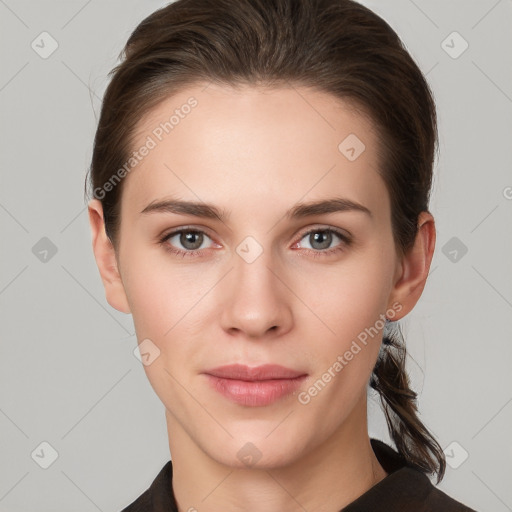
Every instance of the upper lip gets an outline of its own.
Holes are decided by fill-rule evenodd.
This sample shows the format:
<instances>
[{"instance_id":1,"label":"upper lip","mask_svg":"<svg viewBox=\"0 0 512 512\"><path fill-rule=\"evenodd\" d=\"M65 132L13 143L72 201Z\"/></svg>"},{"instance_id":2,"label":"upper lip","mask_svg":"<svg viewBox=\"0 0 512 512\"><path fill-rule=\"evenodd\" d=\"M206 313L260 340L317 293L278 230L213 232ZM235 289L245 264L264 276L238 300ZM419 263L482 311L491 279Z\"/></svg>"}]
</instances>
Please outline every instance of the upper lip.
<instances>
[{"instance_id":1,"label":"upper lip","mask_svg":"<svg viewBox=\"0 0 512 512\"><path fill-rule=\"evenodd\" d=\"M249 381L258 381L280 379L291 379L306 375L304 372L294 370L278 365L270 364L254 367L238 364L231 364L218 367L204 372L206 374L221 378Z\"/></svg>"}]
</instances>

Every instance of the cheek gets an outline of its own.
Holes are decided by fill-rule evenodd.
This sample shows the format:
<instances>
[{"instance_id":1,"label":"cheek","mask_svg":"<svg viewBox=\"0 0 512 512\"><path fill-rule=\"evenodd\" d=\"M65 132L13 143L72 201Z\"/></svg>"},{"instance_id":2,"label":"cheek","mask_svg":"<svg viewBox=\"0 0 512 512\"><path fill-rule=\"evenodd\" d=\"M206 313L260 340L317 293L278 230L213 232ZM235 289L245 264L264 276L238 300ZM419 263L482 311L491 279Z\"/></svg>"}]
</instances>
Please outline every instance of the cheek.
<instances>
[{"instance_id":1,"label":"cheek","mask_svg":"<svg viewBox=\"0 0 512 512\"><path fill-rule=\"evenodd\" d=\"M381 314L385 314L392 286L392 271L394 263L391 250L381 251L376 246L374 250L370 250L353 255L344 262L330 268L328 272L320 268L314 268L298 281L297 295L304 298L304 301L319 320L319 327L324 327L322 331L335 345L339 344L340 348L361 332L375 325Z\"/></svg>"},{"instance_id":2,"label":"cheek","mask_svg":"<svg viewBox=\"0 0 512 512\"><path fill-rule=\"evenodd\" d=\"M132 276L133 277L125 282L125 289L129 300L133 318L138 337L148 337L154 339L160 339L173 325L173 317L170 313L174 310L170 305L172 298L168 293L169 289L167 279L165 278L156 279L151 270L147 271L139 268L139 273Z\"/></svg>"},{"instance_id":3,"label":"cheek","mask_svg":"<svg viewBox=\"0 0 512 512\"><path fill-rule=\"evenodd\" d=\"M387 303L388 280L383 276L382 269L365 266L367 272L339 272L337 278L332 277L324 289L324 294L310 290L309 295L314 301L317 317L321 318L323 325L312 315L308 325L316 324L321 336L310 336L310 342L303 351L305 359L312 362L313 372L306 387L298 398L300 404L304 406L305 414L323 418L322 425L317 427L327 431L342 422L366 393L366 388L380 350L384 320ZM311 333L315 330L310 328Z\"/></svg>"},{"instance_id":4,"label":"cheek","mask_svg":"<svg viewBox=\"0 0 512 512\"><path fill-rule=\"evenodd\" d=\"M325 271L308 275L307 279L302 280L301 296L308 298L308 304L316 315L308 315L309 332L318 332L317 336L309 336L317 341L306 346L307 360L314 361L314 372L301 403L315 403L314 407L323 408L335 403L344 406L332 410L333 417L339 420L346 410L350 410L365 390L380 349L387 305L392 285L392 270L394 266L393 246L375 245L334 267L326 276Z\"/></svg>"},{"instance_id":5,"label":"cheek","mask_svg":"<svg viewBox=\"0 0 512 512\"><path fill-rule=\"evenodd\" d=\"M162 340L171 335L175 325L187 323L187 315L193 311L203 295L208 291L207 283L208 276L200 275L190 267L178 264L172 265L160 251L135 251L123 262L127 271L123 278L124 287L129 301L135 326L139 336L156 338Z\"/></svg>"},{"instance_id":6,"label":"cheek","mask_svg":"<svg viewBox=\"0 0 512 512\"><path fill-rule=\"evenodd\" d=\"M208 292L206 285L200 281L198 275L189 275L181 267L168 265L163 268L162 263L147 257L141 259L134 257L130 263L130 275L126 276L125 287L130 304L138 343L144 343L146 339L150 339L149 347L157 357L149 364L144 366L144 370L153 389L167 408L181 407L186 408L188 395L183 393L179 383L186 383L187 389L192 389L188 379L197 354L201 352L201 347L194 342L198 339L198 329L194 320L203 315L201 297Z\"/></svg>"}]
</instances>

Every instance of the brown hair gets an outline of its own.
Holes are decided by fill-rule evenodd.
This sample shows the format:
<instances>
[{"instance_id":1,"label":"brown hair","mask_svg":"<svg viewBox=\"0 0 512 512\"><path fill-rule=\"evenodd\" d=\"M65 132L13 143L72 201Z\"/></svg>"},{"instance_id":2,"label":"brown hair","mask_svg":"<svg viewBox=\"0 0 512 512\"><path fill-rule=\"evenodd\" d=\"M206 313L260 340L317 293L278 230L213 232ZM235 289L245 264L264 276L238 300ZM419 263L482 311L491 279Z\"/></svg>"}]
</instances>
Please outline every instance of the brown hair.
<instances>
[{"instance_id":1,"label":"brown hair","mask_svg":"<svg viewBox=\"0 0 512 512\"><path fill-rule=\"evenodd\" d=\"M161 101L187 85L210 82L234 86L241 84L272 86L308 86L354 104L370 117L379 133L380 171L390 196L393 233L396 249L401 254L405 254L415 241L419 213L428 210L433 164L437 147L437 124L434 100L426 80L395 32L384 20L365 7L351 0L179 0L156 11L141 22L132 33L121 55L121 63L112 70L110 82L105 93L94 144L90 173L94 196L102 201L106 232L115 248L118 244L119 218L122 183L112 185L112 176L129 160L138 121ZM439 484L445 472L445 457L440 446L418 417L415 394L410 388L405 366L406 348L396 333L384 335L380 353L369 384L380 394L390 434L399 452L413 465L425 471L437 473Z\"/></svg>"}]
</instances>

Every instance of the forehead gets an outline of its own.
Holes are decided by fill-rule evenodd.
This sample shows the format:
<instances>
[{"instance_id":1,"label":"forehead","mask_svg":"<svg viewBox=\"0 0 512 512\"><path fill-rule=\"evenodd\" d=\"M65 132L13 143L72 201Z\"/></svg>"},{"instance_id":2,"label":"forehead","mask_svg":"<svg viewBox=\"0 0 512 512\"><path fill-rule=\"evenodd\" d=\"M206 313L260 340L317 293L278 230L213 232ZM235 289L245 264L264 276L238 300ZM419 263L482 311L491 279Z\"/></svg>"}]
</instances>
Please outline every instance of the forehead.
<instances>
[{"instance_id":1,"label":"forehead","mask_svg":"<svg viewBox=\"0 0 512 512\"><path fill-rule=\"evenodd\" d=\"M251 86L234 87L203 84L185 88L162 102L143 117L136 128L133 151L149 147L127 176L122 200L140 212L148 203L167 194L197 200L235 204L257 207L292 203L300 200L321 198L331 191L350 194L352 199L364 203L382 202L384 184L378 172L378 134L370 118L352 104L326 93L303 87L268 88Z\"/></svg>"}]
</instances>

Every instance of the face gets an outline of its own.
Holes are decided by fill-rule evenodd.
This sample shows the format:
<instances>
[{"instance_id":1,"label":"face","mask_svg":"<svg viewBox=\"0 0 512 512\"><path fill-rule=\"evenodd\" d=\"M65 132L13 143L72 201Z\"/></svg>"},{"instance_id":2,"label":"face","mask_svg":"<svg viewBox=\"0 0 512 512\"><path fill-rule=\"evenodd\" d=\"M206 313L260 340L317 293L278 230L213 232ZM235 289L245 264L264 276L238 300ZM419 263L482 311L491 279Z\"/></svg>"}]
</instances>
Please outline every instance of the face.
<instances>
[{"instance_id":1,"label":"face","mask_svg":"<svg viewBox=\"0 0 512 512\"><path fill-rule=\"evenodd\" d=\"M144 117L137 128L134 146L140 158L124 180L121 210L120 239L117 256L123 292L133 318L139 343L145 342L148 364L143 368L166 409L170 432L222 464L241 467L247 454L260 467L283 465L312 452L329 438L366 427L366 390L380 347L385 316L400 316L394 289L400 266L392 235L390 202L386 186L378 172L377 135L371 121L345 103L327 94L304 88L265 89L246 86L238 89L204 84L188 88L169 98Z\"/></svg>"}]
</instances>

